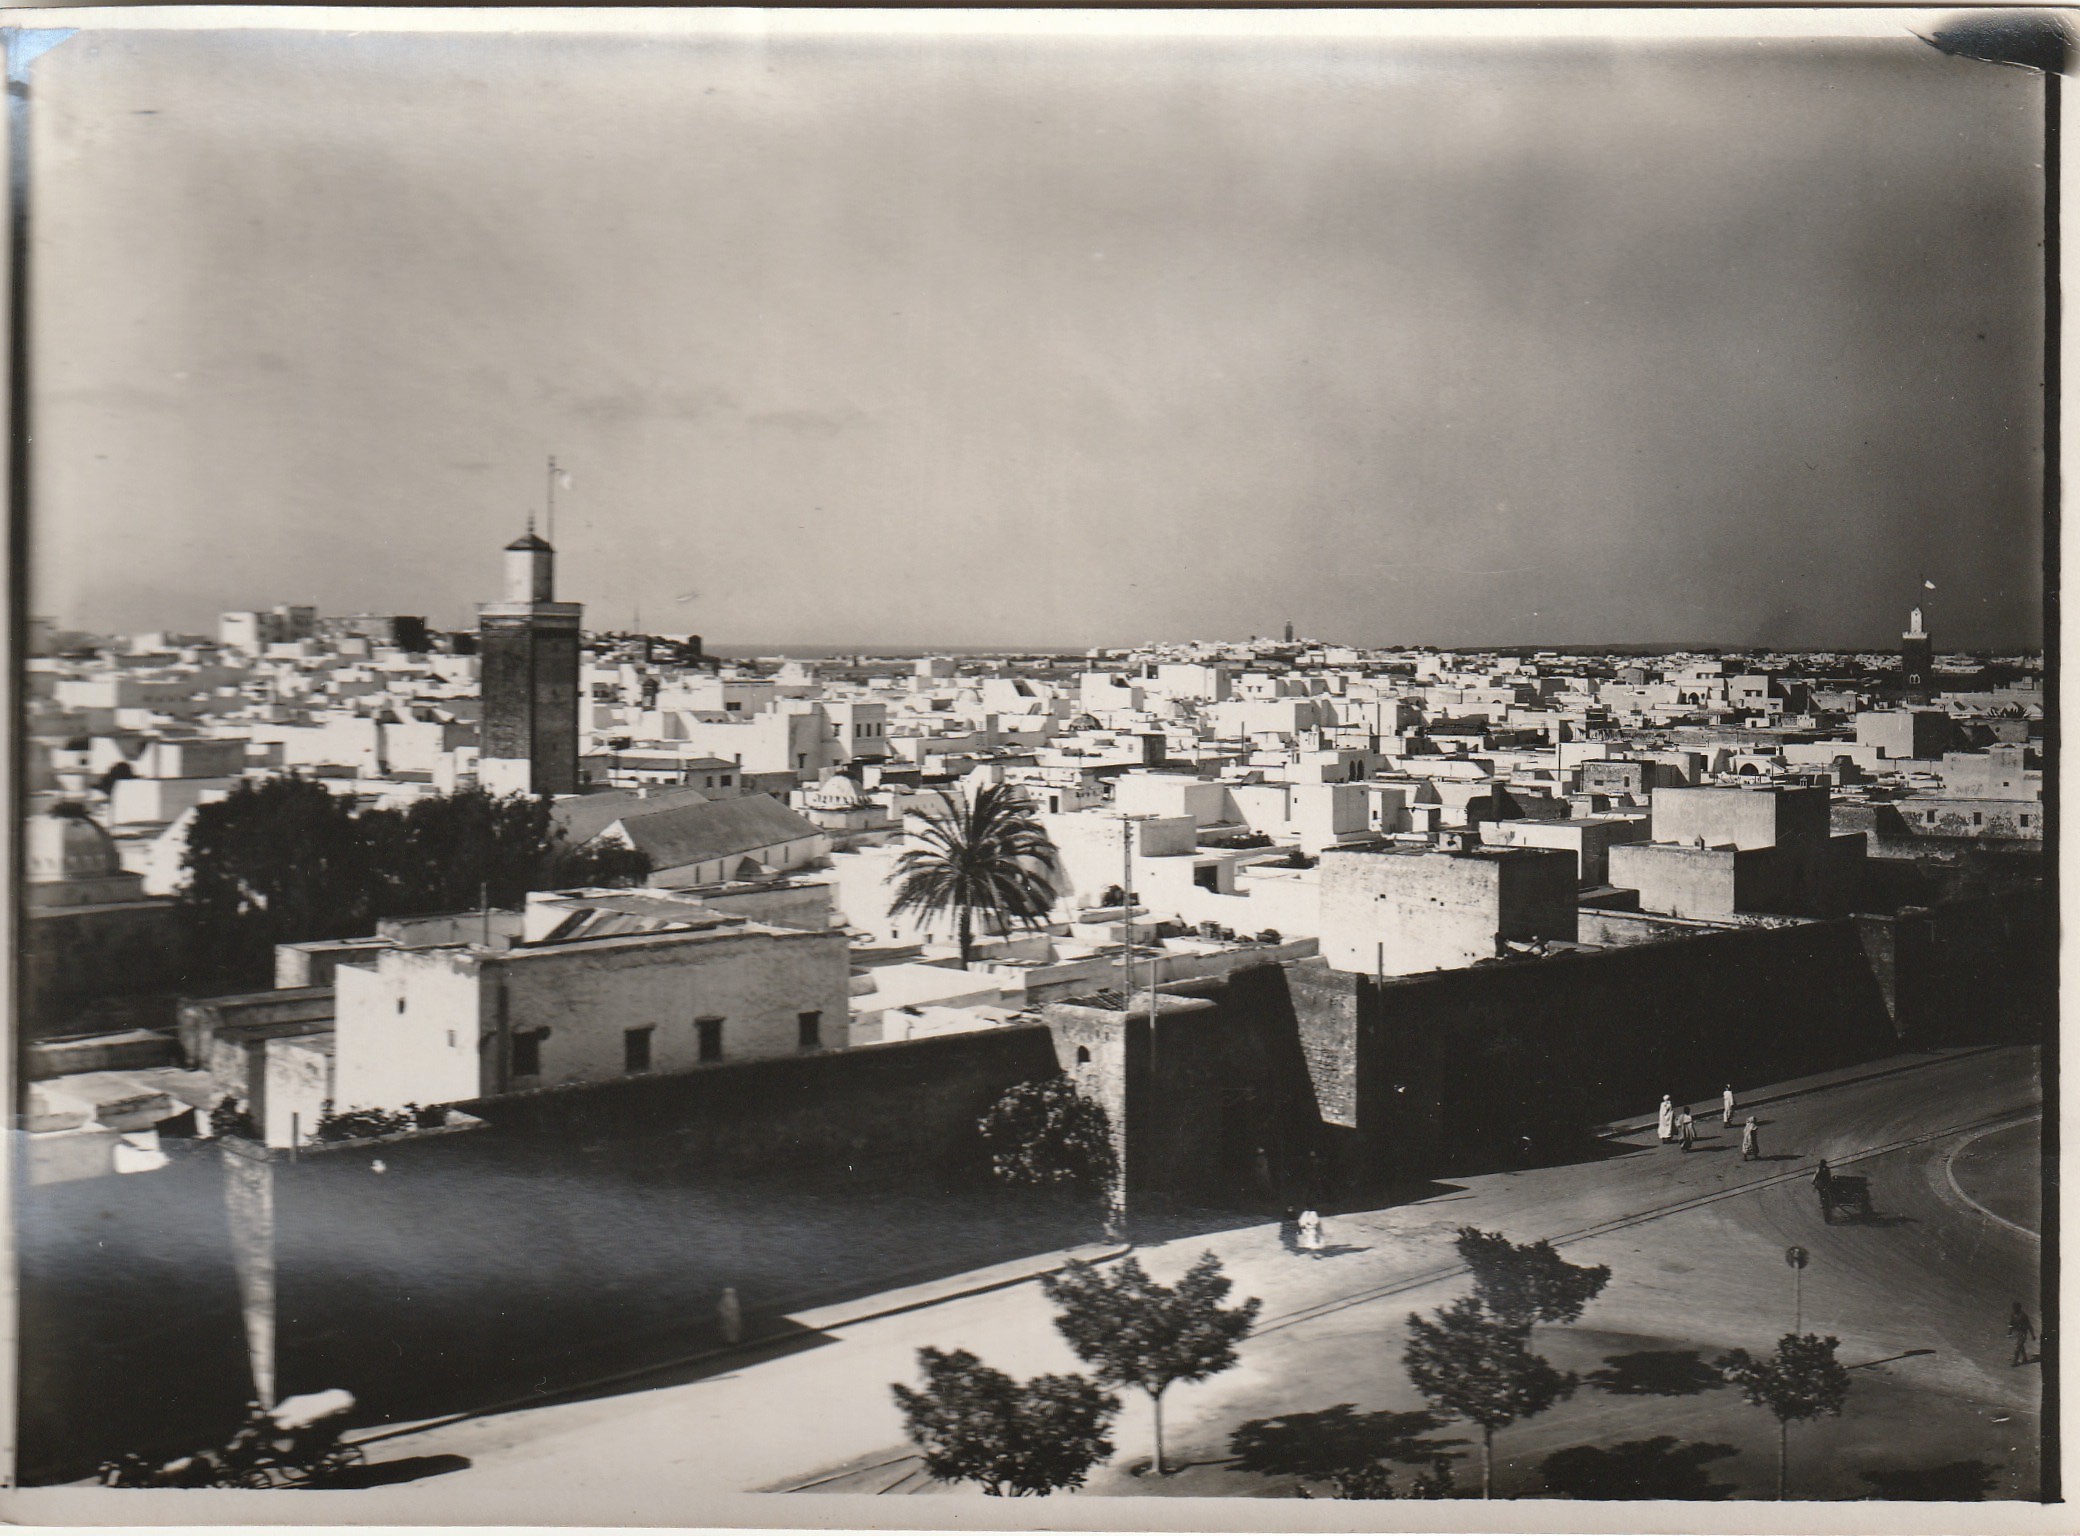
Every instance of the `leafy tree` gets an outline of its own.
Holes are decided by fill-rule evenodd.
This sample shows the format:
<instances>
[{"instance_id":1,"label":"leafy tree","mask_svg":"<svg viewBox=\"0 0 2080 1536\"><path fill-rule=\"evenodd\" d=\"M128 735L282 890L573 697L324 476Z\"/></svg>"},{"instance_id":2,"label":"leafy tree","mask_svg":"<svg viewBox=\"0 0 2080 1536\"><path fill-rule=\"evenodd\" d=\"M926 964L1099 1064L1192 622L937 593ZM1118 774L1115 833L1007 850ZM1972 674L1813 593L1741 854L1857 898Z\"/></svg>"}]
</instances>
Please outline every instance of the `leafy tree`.
<instances>
[{"instance_id":1,"label":"leafy tree","mask_svg":"<svg viewBox=\"0 0 2080 1536\"><path fill-rule=\"evenodd\" d=\"M1488 1314L1498 1321L1528 1327L1535 1323L1571 1323L1578 1321L1587 1303L1601 1293L1611 1277L1608 1265L1578 1266L1563 1260L1546 1240L1530 1244L1515 1244L1504 1235L1464 1226L1459 1229L1455 1244L1460 1257L1473 1273L1476 1296Z\"/></svg>"},{"instance_id":2,"label":"leafy tree","mask_svg":"<svg viewBox=\"0 0 2080 1536\"><path fill-rule=\"evenodd\" d=\"M969 797L941 792L939 806L914 813L913 845L896 863L897 888L890 910L936 917L952 912L957 919L961 961L965 967L973 959L973 924L978 911L1001 929L1008 921L1038 928L1054 905L1057 850L1034 816L1025 794L1014 785L993 784L980 787Z\"/></svg>"},{"instance_id":3,"label":"leafy tree","mask_svg":"<svg viewBox=\"0 0 2080 1536\"><path fill-rule=\"evenodd\" d=\"M1079 1095L1066 1077L1053 1077L1022 1082L1007 1090L983 1116L978 1126L994 1175L1011 1184L1066 1187L1082 1192L1106 1190L1117 1168L1109 1119L1102 1107Z\"/></svg>"},{"instance_id":4,"label":"leafy tree","mask_svg":"<svg viewBox=\"0 0 2080 1536\"><path fill-rule=\"evenodd\" d=\"M317 781L291 774L236 786L226 798L196 809L186 849L187 878L177 898L206 975L256 979L268 973L276 944L363 935L380 919L466 909L486 899L503 906L519 905L530 890L638 883L649 874L648 856L616 845L571 849L556 825L548 798L498 797L476 789L418 800L406 810L354 810Z\"/></svg>"},{"instance_id":5,"label":"leafy tree","mask_svg":"<svg viewBox=\"0 0 2080 1536\"><path fill-rule=\"evenodd\" d=\"M187 876L176 900L204 975L232 977L265 976L275 944L352 936L368 932L373 915L371 859L348 802L314 780L291 774L260 781L241 781L224 799L196 808L185 847Z\"/></svg>"},{"instance_id":6,"label":"leafy tree","mask_svg":"<svg viewBox=\"0 0 2080 1536\"><path fill-rule=\"evenodd\" d=\"M403 810L366 811L360 819L380 883L377 900L382 916L408 916L466 910L486 901L501 908L521 905L529 891L588 885L639 884L650 872L649 856L624 846L604 843L571 848L553 818L553 802L546 797L498 796L474 787L448 795L419 799Z\"/></svg>"},{"instance_id":7,"label":"leafy tree","mask_svg":"<svg viewBox=\"0 0 2080 1536\"><path fill-rule=\"evenodd\" d=\"M1038 1495L1082 1486L1092 1468L1114 1452L1105 1432L1120 1406L1119 1399L1081 1375L1041 1375L1023 1384L983 1363L966 1349L946 1352L927 1347L918 1352L926 1383L922 1391L899 1384L892 1385L909 1437L923 1449L926 1468L942 1482L973 1481L991 1495Z\"/></svg>"},{"instance_id":8,"label":"leafy tree","mask_svg":"<svg viewBox=\"0 0 2080 1536\"><path fill-rule=\"evenodd\" d=\"M1105 1270L1073 1260L1059 1273L1041 1277L1045 1294L1061 1308L1055 1325L1079 1357L1096 1366L1100 1382L1139 1388L1150 1396L1155 1416L1154 1470L1165 1474L1162 1435L1162 1394L1175 1383L1203 1380L1235 1364L1237 1343L1247 1334L1262 1305L1254 1297L1232 1308L1220 1305L1233 1286L1210 1251L1194 1263L1174 1288L1156 1284L1132 1257Z\"/></svg>"},{"instance_id":9,"label":"leafy tree","mask_svg":"<svg viewBox=\"0 0 2080 1536\"><path fill-rule=\"evenodd\" d=\"M1483 1436L1482 1498L1492 1497L1493 1434L1518 1420L1536 1415L1574 1393L1579 1378L1559 1372L1529 1348L1530 1325L1492 1316L1476 1296L1463 1297L1440 1310L1432 1321L1410 1313L1404 1364L1415 1387L1445 1420L1464 1418L1480 1426Z\"/></svg>"},{"instance_id":10,"label":"leafy tree","mask_svg":"<svg viewBox=\"0 0 2080 1536\"><path fill-rule=\"evenodd\" d=\"M1826 1415L1840 1415L1852 1382L1837 1357L1838 1339L1807 1334L1784 1334L1772 1357L1761 1361L1738 1349L1713 1362L1729 1380L1741 1390L1751 1404L1769 1410L1780 1426L1778 1499L1786 1498L1789 1422Z\"/></svg>"}]
</instances>

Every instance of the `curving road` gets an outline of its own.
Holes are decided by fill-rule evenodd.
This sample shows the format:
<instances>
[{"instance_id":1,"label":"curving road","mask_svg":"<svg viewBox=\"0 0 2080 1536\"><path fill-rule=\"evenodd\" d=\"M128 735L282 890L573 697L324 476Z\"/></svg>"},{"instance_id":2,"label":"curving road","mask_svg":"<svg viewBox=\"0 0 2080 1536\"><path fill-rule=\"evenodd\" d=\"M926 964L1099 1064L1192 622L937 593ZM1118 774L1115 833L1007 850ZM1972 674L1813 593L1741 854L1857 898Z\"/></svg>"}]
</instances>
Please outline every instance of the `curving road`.
<instances>
[{"instance_id":1,"label":"curving road","mask_svg":"<svg viewBox=\"0 0 2080 1536\"><path fill-rule=\"evenodd\" d=\"M1200 1251L1216 1251L1242 1294L1264 1298L1263 1319L1236 1369L1165 1398L1167 1445L1184 1472L1161 1480L1141 1473L1151 1428L1146 1402L1130 1400L1113 1432L1118 1451L1087 1492L1259 1496L1290 1491L1293 1482L1229 1465L1229 1436L1251 1419L1352 1406L1359 1411L1420 1407L1399 1365L1406 1316L1464 1292L1450 1240L1460 1223L1558 1242L1572 1261L1610 1264L1614 1278L1577 1327L1540 1329L1536 1346L1558 1366L1594 1379L1564 1405L1497 1435L1498 1493L1542 1493L1539 1463L1559 1449L1669 1438L1648 1457L1698 1471L1708 1496L1772 1497L1776 1473L1776 1425L1702 1368L1730 1347L1765 1353L1790 1325L1795 1295L1785 1247L1809 1249L1802 1300L1806 1328L1836 1335L1856 1381L1845 1416L1792 1431L1793 1497L2031 1497L2036 1489L2039 1368L2011 1366L2002 1326L2012 1300L2037 1312L2038 1243L2030 1222L2040 1094L2033 1051L2007 1048L1899 1058L1813 1083L1748 1089L1770 1162L1741 1163L1735 1136L1708 1120L1696 1152L1658 1147L1650 1134L1613 1137L1595 1162L1445 1182L1416 1203L1328 1217L1329 1257L1288 1254L1272 1227L1248 1226L1141 1247L1142 1262L1160 1279L1174 1278ZM458 1507L472 1519L667 1520L718 1523L748 1503L789 1524L751 1490L859 1493L938 1491L911 1458L887 1384L912 1378L917 1347L966 1347L1013 1374L1078 1368L1030 1282L849 1326L802 1348L749 1351L728 1365L623 1384L606 1393L408 1433L370 1447L374 1460L456 1469L423 1483L353 1493L356 1520L411 1520ZM1871 1181L1874 1218L1824 1224L1805 1172L1819 1155Z\"/></svg>"}]
</instances>

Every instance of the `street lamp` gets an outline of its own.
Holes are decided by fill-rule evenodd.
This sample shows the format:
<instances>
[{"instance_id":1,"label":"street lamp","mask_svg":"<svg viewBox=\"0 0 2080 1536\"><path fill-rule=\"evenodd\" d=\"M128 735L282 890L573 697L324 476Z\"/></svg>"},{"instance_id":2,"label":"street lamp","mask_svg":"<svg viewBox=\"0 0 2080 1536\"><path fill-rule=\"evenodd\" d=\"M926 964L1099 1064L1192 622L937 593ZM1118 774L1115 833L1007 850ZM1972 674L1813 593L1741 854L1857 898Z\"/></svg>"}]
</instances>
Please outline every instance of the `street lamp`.
<instances>
[{"instance_id":1,"label":"street lamp","mask_svg":"<svg viewBox=\"0 0 2080 1536\"><path fill-rule=\"evenodd\" d=\"M1802 1334L1802 1274L1809 1261L1809 1254L1803 1247L1794 1245L1785 1251L1785 1261L1794 1273L1794 1335Z\"/></svg>"}]
</instances>

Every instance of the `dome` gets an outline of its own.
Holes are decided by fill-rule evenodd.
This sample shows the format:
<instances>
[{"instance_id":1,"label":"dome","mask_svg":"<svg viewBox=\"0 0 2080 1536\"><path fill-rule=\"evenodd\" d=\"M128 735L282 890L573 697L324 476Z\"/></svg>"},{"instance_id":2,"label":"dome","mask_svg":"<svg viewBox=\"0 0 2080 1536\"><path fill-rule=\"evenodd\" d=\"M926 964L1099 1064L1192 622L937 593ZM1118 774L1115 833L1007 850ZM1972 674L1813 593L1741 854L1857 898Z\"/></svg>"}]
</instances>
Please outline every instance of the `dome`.
<instances>
[{"instance_id":1,"label":"dome","mask_svg":"<svg viewBox=\"0 0 2080 1536\"><path fill-rule=\"evenodd\" d=\"M810 800L817 809L844 809L857 807L866 803L866 797L858 784L843 772L833 772L811 793Z\"/></svg>"},{"instance_id":2,"label":"dome","mask_svg":"<svg viewBox=\"0 0 2080 1536\"><path fill-rule=\"evenodd\" d=\"M112 837L77 808L64 807L32 817L26 824L24 846L26 880L37 882L99 880L124 875Z\"/></svg>"}]
</instances>

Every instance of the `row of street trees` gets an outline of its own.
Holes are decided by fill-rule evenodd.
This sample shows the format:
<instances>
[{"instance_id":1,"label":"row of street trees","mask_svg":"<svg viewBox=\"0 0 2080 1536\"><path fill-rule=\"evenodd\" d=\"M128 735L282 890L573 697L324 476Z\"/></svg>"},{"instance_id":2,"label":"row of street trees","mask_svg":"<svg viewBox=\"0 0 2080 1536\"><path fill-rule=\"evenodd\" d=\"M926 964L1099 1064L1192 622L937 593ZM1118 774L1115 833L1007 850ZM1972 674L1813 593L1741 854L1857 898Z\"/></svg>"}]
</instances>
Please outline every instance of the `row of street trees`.
<instances>
[{"instance_id":1,"label":"row of street trees","mask_svg":"<svg viewBox=\"0 0 2080 1536\"><path fill-rule=\"evenodd\" d=\"M1059 1310L1055 1326L1078 1356L1095 1367L1091 1375L1042 1375L1021 1384L967 1351L920 1350L923 1387L894 1386L908 1432L933 1476L947 1482L970 1481L992 1494L1042 1494L1082 1487L1094 1467L1115 1453L1108 1431L1121 1405L1110 1387L1147 1393L1154 1410L1154 1471L1166 1473L1162 1412L1164 1392L1178 1383L1203 1380L1233 1365L1261 1304L1224 1305L1232 1283L1208 1252L1173 1286L1159 1285L1131 1258L1107 1268L1075 1262L1040 1283ZM1460 1420L1481 1430L1481 1497L1492 1497L1495 1434L1570 1398L1582 1382L1532 1350L1535 1327L1575 1323L1610 1281L1609 1267L1570 1264L1546 1242L1524 1244L1468 1226L1460 1229L1455 1244L1472 1277L1473 1290L1427 1316L1409 1314L1403 1364L1430 1411L1355 1415L1348 1406L1246 1424L1234 1437L1234 1462L1245 1469L1298 1475L1304 1497L1311 1481L1346 1499L1455 1497L1451 1443L1429 1432ZM1778 1498L1785 1497L1789 1424L1841 1411L1851 1385L1834 1337L1788 1333L1768 1359L1737 1350L1714 1361L1713 1371L1779 1420ZM1702 1482L1672 1441L1632 1442L1607 1455L1579 1446L1546 1459L1548 1490L1600 1497L1652 1496L1629 1482L1675 1467ZM1394 1463L1425 1468L1397 1484ZM1731 1446L1698 1446L1702 1456L1731 1454Z\"/></svg>"},{"instance_id":2,"label":"row of street trees","mask_svg":"<svg viewBox=\"0 0 2080 1536\"><path fill-rule=\"evenodd\" d=\"M521 904L529 891L584 885L639 885L650 873L647 855L615 845L572 848L559 831L547 797L495 796L477 789L420 799L404 809L356 809L319 781L292 774L237 785L224 799L198 807L188 834L185 881L178 895L200 977L258 981L268 977L275 944L366 935L379 919Z\"/></svg>"},{"instance_id":3,"label":"row of street trees","mask_svg":"<svg viewBox=\"0 0 2080 1536\"><path fill-rule=\"evenodd\" d=\"M921 1448L927 1470L943 1482L969 1481L996 1495L1042 1494L1082 1487L1091 1469L1114 1452L1107 1432L1121 1402L1107 1387L1130 1387L1148 1394L1155 1414L1153 1468L1163 1474L1162 1397L1174 1385L1206 1379L1230 1367L1262 1304L1256 1298L1225 1306L1232 1284L1213 1253L1197 1260L1174 1287L1156 1283L1132 1257L1106 1268L1074 1260L1040 1283L1058 1309L1055 1325L1077 1356L1093 1367L1092 1375L1043 1375L1021 1384L966 1351L919 1350L924 1387L892 1386L910 1438Z\"/></svg>"}]
</instances>

